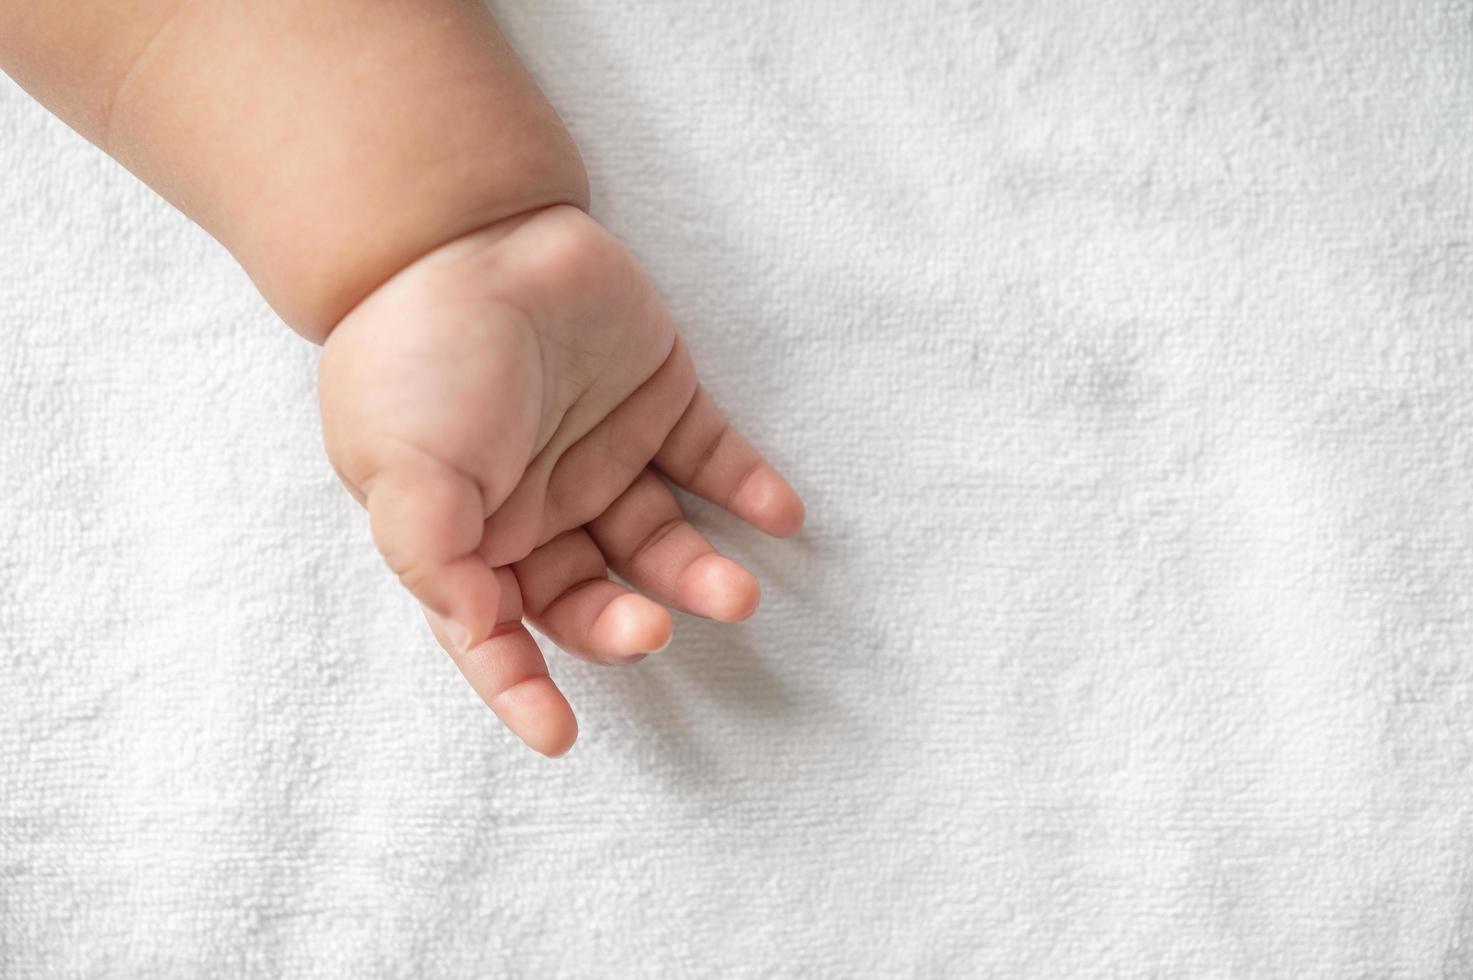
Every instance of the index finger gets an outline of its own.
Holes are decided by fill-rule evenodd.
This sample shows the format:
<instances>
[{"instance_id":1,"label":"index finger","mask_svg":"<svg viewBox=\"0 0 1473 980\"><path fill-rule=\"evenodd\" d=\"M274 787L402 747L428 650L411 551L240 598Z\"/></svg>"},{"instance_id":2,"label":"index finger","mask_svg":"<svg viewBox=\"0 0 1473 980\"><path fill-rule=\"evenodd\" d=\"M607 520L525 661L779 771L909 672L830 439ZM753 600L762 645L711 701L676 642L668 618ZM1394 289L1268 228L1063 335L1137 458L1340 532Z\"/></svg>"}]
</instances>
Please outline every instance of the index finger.
<instances>
[{"instance_id":1,"label":"index finger","mask_svg":"<svg viewBox=\"0 0 1473 980\"><path fill-rule=\"evenodd\" d=\"M806 517L803 503L789 483L730 425L702 386L698 385L690 402L654 458L653 464L676 484L728 510L760 530L778 537L789 537L798 531Z\"/></svg>"}]
</instances>

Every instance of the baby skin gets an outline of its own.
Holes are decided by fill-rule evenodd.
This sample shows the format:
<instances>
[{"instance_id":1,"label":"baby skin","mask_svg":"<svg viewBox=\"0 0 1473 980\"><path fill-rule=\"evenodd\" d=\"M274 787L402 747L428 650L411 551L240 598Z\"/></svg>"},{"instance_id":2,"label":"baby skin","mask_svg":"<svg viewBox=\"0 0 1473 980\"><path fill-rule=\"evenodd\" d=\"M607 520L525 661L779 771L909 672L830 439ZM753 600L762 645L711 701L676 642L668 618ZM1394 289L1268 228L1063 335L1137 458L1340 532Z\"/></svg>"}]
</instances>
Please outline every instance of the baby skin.
<instances>
[{"instance_id":1,"label":"baby skin","mask_svg":"<svg viewBox=\"0 0 1473 980\"><path fill-rule=\"evenodd\" d=\"M803 521L803 507L789 485L728 425L698 382L690 356L656 295L627 251L584 212L564 204L512 217L442 247L398 274L347 315L327 339L320 362L322 417L329 455L350 492L369 509L375 542L391 567L426 609L433 631L473 687L508 726L539 752L559 755L576 737L575 721L522 620L528 620L563 648L604 664L629 664L669 643L672 625L665 605L726 622L745 620L758 606L758 583L748 571L717 552L683 516L666 479L725 507L770 535L791 536ZM606 577L610 569L641 591L633 592Z\"/></svg>"},{"instance_id":2,"label":"baby skin","mask_svg":"<svg viewBox=\"0 0 1473 980\"><path fill-rule=\"evenodd\" d=\"M320 407L328 456L346 488L369 512L374 541L391 569L422 606L434 636L484 702L530 747L552 757L568 751L577 736L576 719L525 624L534 626L567 651L605 665L631 664L671 642L670 608L730 623L753 615L760 593L752 573L719 552L683 517L670 483L718 504L767 534L789 537L803 524L803 505L789 484L727 423L701 384L673 322L631 254L587 213L587 179L571 139L479 3L468 0L321 0L303 10L289 0L140 3L0 1L0 66L76 128L131 168L229 247L288 324L320 344Z\"/></svg>"}]
</instances>

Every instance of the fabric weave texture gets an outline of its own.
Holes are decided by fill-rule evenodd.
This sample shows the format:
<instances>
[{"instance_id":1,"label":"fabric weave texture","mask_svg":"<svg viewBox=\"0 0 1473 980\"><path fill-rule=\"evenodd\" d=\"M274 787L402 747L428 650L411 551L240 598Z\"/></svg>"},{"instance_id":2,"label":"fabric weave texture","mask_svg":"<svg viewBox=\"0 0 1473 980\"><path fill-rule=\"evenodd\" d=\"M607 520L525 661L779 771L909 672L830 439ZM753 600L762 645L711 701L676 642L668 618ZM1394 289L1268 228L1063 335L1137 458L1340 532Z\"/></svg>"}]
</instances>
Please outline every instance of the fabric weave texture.
<instances>
[{"instance_id":1,"label":"fabric weave texture","mask_svg":"<svg viewBox=\"0 0 1473 980\"><path fill-rule=\"evenodd\" d=\"M677 617L672 648L624 671L594 667L548 648L583 727L572 755L550 762L525 751L473 697L371 548L365 518L334 480L317 433L314 348L282 329L222 248L4 80L0 95L0 977L544 977L1473 978L1473 5L1465 0L1212 0L1177 2L571 0L496 6L504 27L585 151L599 218L631 246L665 296L716 399L805 495L810 523L795 541L769 541L696 500L695 519L763 579L763 608L737 628Z\"/></svg>"}]
</instances>

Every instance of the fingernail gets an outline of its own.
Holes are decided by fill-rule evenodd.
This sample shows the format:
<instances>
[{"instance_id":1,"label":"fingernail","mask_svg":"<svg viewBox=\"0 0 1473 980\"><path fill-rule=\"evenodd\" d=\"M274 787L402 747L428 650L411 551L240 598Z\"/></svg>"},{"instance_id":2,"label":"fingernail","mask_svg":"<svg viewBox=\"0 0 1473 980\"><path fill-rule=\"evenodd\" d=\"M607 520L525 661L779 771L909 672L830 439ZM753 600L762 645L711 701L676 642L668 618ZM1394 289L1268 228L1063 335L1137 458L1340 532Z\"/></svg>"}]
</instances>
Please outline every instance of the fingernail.
<instances>
[{"instance_id":1,"label":"fingernail","mask_svg":"<svg viewBox=\"0 0 1473 980\"><path fill-rule=\"evenodd\" d=\"M664 651L669 648L673 639L673 631L672 633L661 646L650 652L653 653L659 653Z\"/></svg>"},{"instance_id":2,"label":"fingernail","mask_svg":"<svg viewBox=\"0 0 1473 980\"><path fill-rule=\"evenodd\" d=\"M469 631L452 620L435 612L427 607L422 607L425 615L434 630L438 632L443 641L449 643L456 653L465 653L469 638Z\"/></svg>"}]
</instances>

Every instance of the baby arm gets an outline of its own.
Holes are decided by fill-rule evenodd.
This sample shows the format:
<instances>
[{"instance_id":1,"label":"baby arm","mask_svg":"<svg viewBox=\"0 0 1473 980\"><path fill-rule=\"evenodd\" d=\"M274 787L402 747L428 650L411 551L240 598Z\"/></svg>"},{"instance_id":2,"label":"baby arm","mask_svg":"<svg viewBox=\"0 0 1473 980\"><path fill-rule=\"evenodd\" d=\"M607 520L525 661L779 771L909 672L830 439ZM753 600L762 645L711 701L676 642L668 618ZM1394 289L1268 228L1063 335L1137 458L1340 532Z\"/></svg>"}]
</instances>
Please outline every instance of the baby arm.
<instances>
[{"instance_id":1,"label":"baby arm","mask_svg":"<svg viewBox=\"0 0 1473 980\"><path fill-rule=\"evenodd\" d=\"M436 247L506 217L558 202L586 209L588 190L583 165L571 138L477 0L201 0L47 0L0 0L0 65L32 94L204 227L233 253L288 325L319 344L349 309L398 270Z\"/></svg>"},{"instance_id":2,"label":"baby arm","mask_svg":"<svg viewBox=\"0 0 1473 980\"><path fill-rule=\"evenodd\" d=\"M587 178L572 140L477 0L224 0L129 3L0 0L0 67L203 226L233 253L287 324L324 347L320 368L322 417L329 456L347 488L369 511L375 540L392 569L425 608L436 636L486 703L530 746L554 756L572 745L577 725L522 620L527 619L569 650L602 663L631 662L670 639L669 606L731 622L751 614L757 604L757 582L685 522L666 479L720 504L770 534L791 535L803 521L802 504L787 483L727 424L697 381L688 353L641 270L619 243L587 216ZM609 580L611 569L644 594Z\"/></svg>"}]
</instances>

